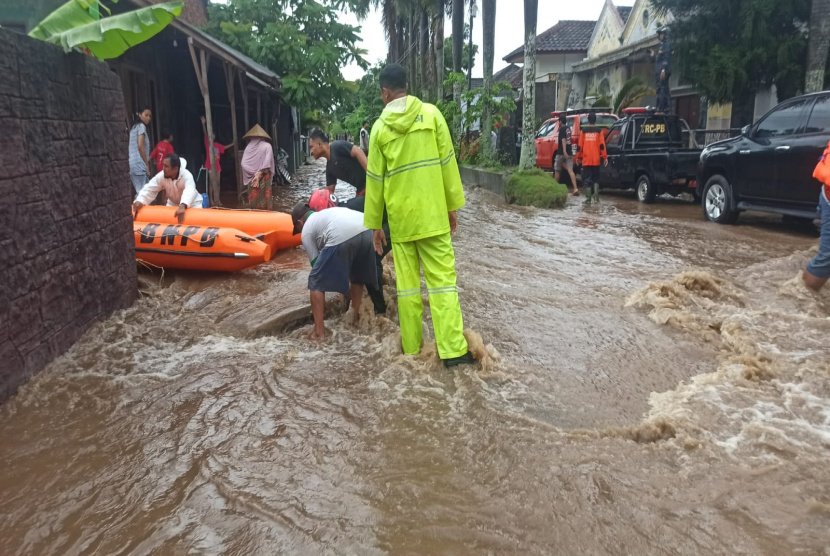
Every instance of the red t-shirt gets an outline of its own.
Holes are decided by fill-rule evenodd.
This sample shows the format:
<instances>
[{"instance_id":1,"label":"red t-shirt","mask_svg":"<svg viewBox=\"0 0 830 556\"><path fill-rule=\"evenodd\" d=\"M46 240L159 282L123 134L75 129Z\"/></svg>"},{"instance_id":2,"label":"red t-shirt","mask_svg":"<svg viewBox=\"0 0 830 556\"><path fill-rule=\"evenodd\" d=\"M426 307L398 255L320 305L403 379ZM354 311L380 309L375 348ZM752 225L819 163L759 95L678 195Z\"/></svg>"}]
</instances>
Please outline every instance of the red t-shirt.
<instances>
[{"instance_id":1,"label":"red t-shirt","mask_svg":"<svg viewBox=\"0 0 830 556\"><path fill-rule=\"evenodd\" d=\"M217 167L216 170L221 172L221 165L219 162L219 158L223 155L225 151L225 146L217 142L214 142L213 145L215 158ZM205 151L206 153L204 166L207 170L211 170L210 155L208 148L208 140L206 136L204 139Z\"/></svg>"},{"instance_id":2,"label":"red t-shirt","mask_svg":"<svg viewBox=\"0 0 830 556\"><path fill-rule=\"evenodd\" d=\"M155 161L157 171L162 171L163 165L163 160L166 156L175 152L172 144L166 140L161 140L154 148L150 155L151 160Z\"/></svg>"}]
</instances>

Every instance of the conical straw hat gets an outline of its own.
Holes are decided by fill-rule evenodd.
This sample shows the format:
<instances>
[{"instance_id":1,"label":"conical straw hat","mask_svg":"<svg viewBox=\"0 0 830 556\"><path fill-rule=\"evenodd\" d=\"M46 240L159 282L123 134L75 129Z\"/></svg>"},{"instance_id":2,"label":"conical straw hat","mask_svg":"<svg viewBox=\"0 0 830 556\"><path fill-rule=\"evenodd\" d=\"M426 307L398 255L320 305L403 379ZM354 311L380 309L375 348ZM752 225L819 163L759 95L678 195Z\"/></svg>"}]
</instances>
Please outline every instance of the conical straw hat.
<instances>
[{"instance_id":1,"label":"conical straw hat","mask_svg":"<svg viewBox=\"0 0 830 556\"><path fill-rule=\"evenodd\" d=\"M266 132L259 124L255 124L243 137L243 140L257 137L266 139L270 141L271 138Z\"/></svg>"}]
</instances>

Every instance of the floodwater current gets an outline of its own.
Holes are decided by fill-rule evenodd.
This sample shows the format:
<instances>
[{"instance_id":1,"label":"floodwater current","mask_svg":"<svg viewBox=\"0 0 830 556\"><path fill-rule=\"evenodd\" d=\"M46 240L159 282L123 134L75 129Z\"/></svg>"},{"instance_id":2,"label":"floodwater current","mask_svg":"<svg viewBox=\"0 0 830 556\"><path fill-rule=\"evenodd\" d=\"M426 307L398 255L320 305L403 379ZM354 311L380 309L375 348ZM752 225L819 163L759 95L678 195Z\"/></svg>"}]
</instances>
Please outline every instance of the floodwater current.
<instances>
[{"instance_id":1,"label":"floodwater current","mask_svg":"<svg viewBox=\"0 0 830 556\"><path fill-rule=\"evenodd\" d=\"M447 371L438 363L431 343L419 357L400 356L393 301L389 318L372 316L368 302L357 326L349 313L336 312L326 320L332 336L322 345L306 340L308 326L253 336L219 318L235 305L261 312L280 305L286 288L301 289L307 266L301 251L281 254L271 263L231 276L141 274L141 299L98 325L0 407L0 544L4 554L830 554L830 293L809 294L796 276L817 245L816 235L783 226L777 218L744 214L735 227L704 222L699 207L675 199L642 206L627 195L605 195L600 206L585 207L576 197L561 211L507 206L486 191L470 190L455 240L461 301L471 345L486 363ZM320 164L309 166L281 200L286 208L323 178Z\"/></svg>"}]
</instances>

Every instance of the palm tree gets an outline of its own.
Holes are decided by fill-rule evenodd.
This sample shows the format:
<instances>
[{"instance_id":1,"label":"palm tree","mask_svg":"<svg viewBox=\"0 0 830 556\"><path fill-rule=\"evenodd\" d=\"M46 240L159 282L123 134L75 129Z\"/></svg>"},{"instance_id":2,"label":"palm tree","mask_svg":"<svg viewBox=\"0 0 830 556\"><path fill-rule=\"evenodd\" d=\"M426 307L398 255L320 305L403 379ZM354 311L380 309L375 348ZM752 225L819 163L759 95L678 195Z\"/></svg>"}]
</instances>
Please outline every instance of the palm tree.
<instances>
[{"instance_id":1,"label":"palm tree","mask_svg":"<svg viewBox=\"0 0 830 556\"><path fill-rule=\"evenodd\" d=\"M434 55L433 60L434 73L435 101L439 102L443 101L444 93L443 87L444 73L444 23L446 7L445 0L435 0L434 12L433 38L432 42Z\"/></svg>"},{"instance_id":2,"label":"palm tree","mask_svg":"<svg viewBox=\"0 0 830 556\"><path fill-rule=\"evenodd\" d=\"M536 35L538 12L538 0L524 0L524 30L525 36L524 49L523 86L522 142L519 169L531 169L535 164L535 150L534 146L535 116Z\"/></svg>"},{"instance_id":3,"label":"palm tree","mask_svg":"<svg viewBox=\"0 0 830 556\"><path fill-rule=\"evenodd\" d=\"M463 46L465 25L464 18L464 0L452 0L452 69L453 73L462 73ZM462 87L461 83L455 82L453 89L453 98L457 107L461 107L461 99ZM461 118L457 118L452 132L457 141L461 135L461 130L462 122Z\"/></svg>"},{"instance_id":4,"label":"palm tree","mask_svg":"<svg viewBox=\"0 0 830 556\"><path fill-rule=\"evenodd\" d=\"M643 97L654 94L654 89L648 86L642 78L638 76L634 76L626 81L614 98L613 103L613 109L614 113L618 114L624 109L633 105L638 100ZM598 101L597 105L603 106Z\"/></svg>"},{"instance_id":5,"label":"palm tree","mask_svg":"<svg viewBox=\"0 0 830 556\"><path fill-rule=\"evenodd\" d=\"M452 0L452 64L453 72L460 73L462 69L463 41L464 37L464 0Z\"/></svg>"},{"instance_id":6,"label":"palm tree","mask_svg":"<svg viewBox=\"0 0 830 556\"><path fill-rule=\"evenodd\" d=\"M809 40L805 88L805 92L817 92L823 89L828 52L828 43L830 43L830 0L812 0L811 14L809 28Z\"/></svg>"},{"instance_id":7,"label":"palm tree","mask_svg":"<svg viewBox=\"0 0 830 556\"><path fill-rule=\"evenodd\" d=\"M492 85L494 50L495 22L496 10L496 0L482 0L483 42L483 78L482 105L480 149L483 155L488 156L492 153L493 146L491 141L492 119L491 101L490 97Z\"/></svg>"},{"instance_id":8,"label":"palm tree","mask_svg":"<svg viewBox=\"0 0 830 556\"><path fill-rule=\"evenodd\" d=\"M429 82L428 75L428 58L429 36L429 24L428 15L425 7L421 4L417 9L419 25L418 42L418 53L419 91L420 96L426 97Z\"/></svg>"},{"instance_id":9,"label":"palm tree","mask_svg":"<svg viewBox=\"0 0 830 556\"><path fill-rule=\"evenodd\" d=\"M384 28L388 46L387 63L398 63L402 54L399 49L400 42L399 37L402 30L399 28L398 3L396 0L384 0L382 7L382 21Z\"/></svg>"}]
</instances>

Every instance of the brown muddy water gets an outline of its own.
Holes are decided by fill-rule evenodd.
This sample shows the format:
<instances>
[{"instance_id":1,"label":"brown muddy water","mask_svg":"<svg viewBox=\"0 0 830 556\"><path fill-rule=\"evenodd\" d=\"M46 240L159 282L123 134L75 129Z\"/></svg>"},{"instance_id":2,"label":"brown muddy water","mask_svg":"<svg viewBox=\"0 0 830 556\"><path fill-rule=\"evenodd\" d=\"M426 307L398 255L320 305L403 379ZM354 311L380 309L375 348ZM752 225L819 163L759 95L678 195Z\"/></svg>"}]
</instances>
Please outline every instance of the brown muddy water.
<instances>
[{"instance_id":1,"label":"brown muddy water","mask_svg":"<svg viewBox=\"0 0 830 556\"><path fill-rule=\"evenodd\" d=\"M3 554L724 554L830 554L830 294L808 295L795 277L817 243L816 236L783 227L774 217L745 215L735 227L704 223L698 207L671 200L644 207L629 197L605 195L600 207L584 207L575 199L561 212L509 207L484 191L470 191L456 242L462 307L477 350L489 353L487 366L443 370L429 345L417 359L400 356L395 320L365 314L355 328L348 313L330 317L331 339L323 345L306 341L307 327L250 335L244 318L282 307L287 289L301 289L306 263L301 252L284 254L268 265L228 277L144 275L140 301L99 325L0 408L0 540ZM282 199L285 207L322 179L317 164Z\"/></svg>"}]
</instances>

